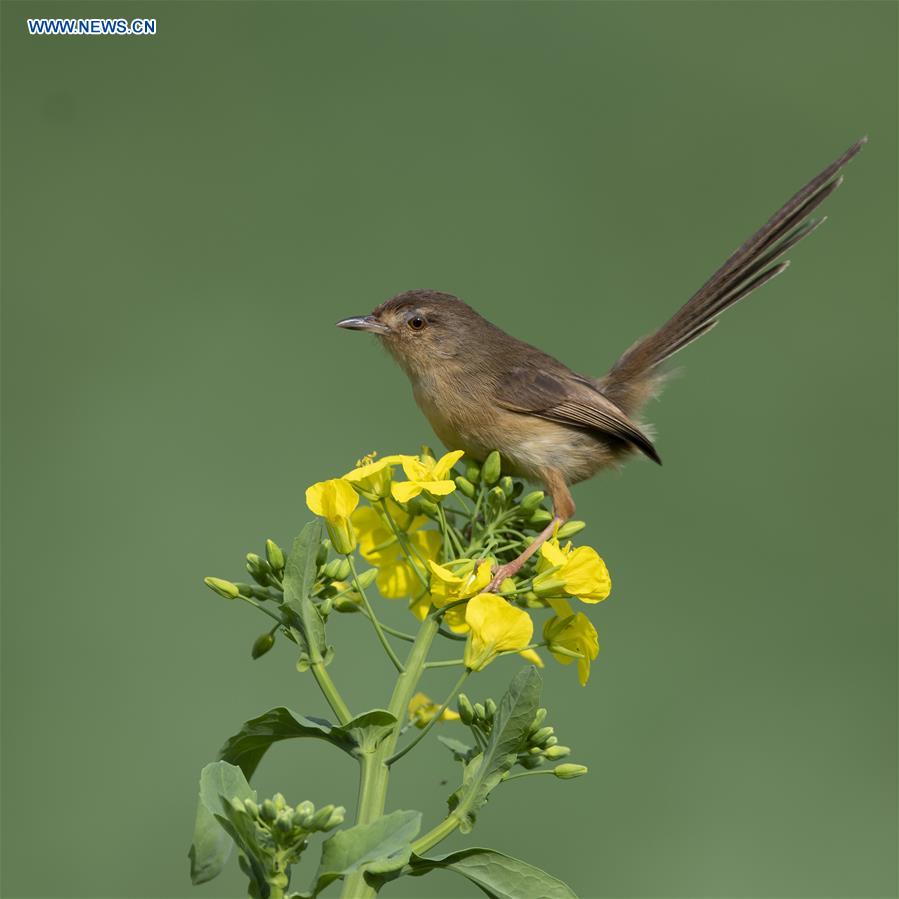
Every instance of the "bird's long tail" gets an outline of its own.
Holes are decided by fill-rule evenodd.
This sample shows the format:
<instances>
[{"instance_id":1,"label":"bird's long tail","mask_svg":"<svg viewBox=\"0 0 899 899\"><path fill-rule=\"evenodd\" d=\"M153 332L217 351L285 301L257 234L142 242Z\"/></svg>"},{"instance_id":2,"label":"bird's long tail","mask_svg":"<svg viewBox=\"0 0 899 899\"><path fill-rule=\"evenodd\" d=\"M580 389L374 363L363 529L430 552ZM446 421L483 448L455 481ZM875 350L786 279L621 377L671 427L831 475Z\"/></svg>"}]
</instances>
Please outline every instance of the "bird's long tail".
<instances>
[{"instance_id":1,"label":"bird's long tail","mask_svg":"<svg viewBox=\"0 0 899 899\"><path fill-rule=\"evenodd\" d=\"M658 365L714 327L722 312L785 270L790 262L778 260L791 248L817 228L825 220L808 217L843 181L838 171L858 153L868 140L863 137L799 191L760 229L738 248L695 294L657 331L639 341L624 353L598 385L602 392L628 412L635 411L654 393L663 377L656 369Z\"/></svg>"}]
</instances>

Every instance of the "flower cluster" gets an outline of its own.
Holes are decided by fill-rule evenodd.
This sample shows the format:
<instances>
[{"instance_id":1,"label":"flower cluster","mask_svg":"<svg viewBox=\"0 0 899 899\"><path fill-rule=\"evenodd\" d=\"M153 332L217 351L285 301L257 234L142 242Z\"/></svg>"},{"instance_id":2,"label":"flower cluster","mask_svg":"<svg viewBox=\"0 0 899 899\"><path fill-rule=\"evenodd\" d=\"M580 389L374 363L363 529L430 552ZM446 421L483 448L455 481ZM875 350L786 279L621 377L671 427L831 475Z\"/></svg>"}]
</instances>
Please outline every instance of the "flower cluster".
<instances>
[{"instance_id":1,"label":"flower cluster","mask_svg":"<svg viewBox=\"0 0 899 899\"><path fill-rule=\"evenodd\" d=\"M492 453L481 468L474 462L457 471L464 453L455 450L438 458L425 446L419 455L367 456L343 476L317 483L306 490L307 507L325 520L332 548L347 557L356 551L376 572L374 579L383 599L406 599L410 612L421 621L429 614L439 615L446 630L467 637L463 663L468 670L479 671L503 653L521 653L538 665L543 665L535 649L543 645L562 665L576 662L581 685L586 684L599 648L597 632L587 615L572 608L571 600L594 605L609 596L612 580L602 559L594 548L563 542L583 527L582 521L564 524L517 576L504 581L497 593L486 592L496 565L516 557L551 518L539 490L523 496L523 483L502 475L499 454ZM539 630L541 640L534 642L534 615L541 609L550 612ZM364 594L364 587L356 584L356 596Z\"/></svg>"},{"instance_id":2,"label":"flower cluster","mask_svg":"<svg viewBox=\"0 0 899 899\"><path fill-rule=\"evenodd\" d=\"M289 806L281 794L277 792L273 798L264 800L259 806L253 799L232 798L222 809L230 831L237 839L244 850L244 871L252 880L257 880L260 894L263 884L283 890L288 886L291 866L297 863L312 834L332 830L344 821L345 808L328 805L316 810L312 802L304 801L294 808Z\"/></svg>"},{"instance_id":3,"label":"flower cluster","mask_svg":"<svg viewBox=\"0 0 899 899\"><path fill-rule=\"evenodd\" d=\"M269 619L269 626L251 645L254 660L270 653L279 637L296 645L296 669L315 681L334 718L300 714L280 705L250 720L224 744L218 760L202 769L190 873L195 883L207 882L222 870L233 842L253 896L274 899L317 895L334 880L343 880L345 899L374 896L387 882L406 874L419 876L450 861L424 855L456 830L468 834L493 791L511 779L547 775L564 781L586 774L586 766L571 763L540 705L542 653L566 665L575 665L582 687L599 652L597 631L585 611L609 596L612 581L597 550L570 542L585 524L569 520L534 552L533 541L552 519L541 490L526 493L522 482L502 473L502 461L495 451L480 466L456 450L439 457L424 446L418 455L366 456L342 476L318 482L306 490L306 504L318 519L307 523L287 551L268 539L263 552L246 555L247 584L209 576L205 584L220 596L252 606ZM360 766L356 823L342 828L344 808L330 804L317 811L307 801L291 809L279 793L258 805L249 781L271 743L298 737L313 737L354 758ZM421 811L385 811L390 771L441 722L470 736L468 743L442 733L438 738L461 765L458 786L448 797L446 818L420 835ZM334 620L350 613L368 621L397 675L389 700L368 711L355 710L332 676ZM532 663L519 669L498 701L472 702L460 691L467 679L500 658L519 656ZM519 859L501 869L503 895L557 895L561 882ZM337 829L322 842L319 868L307 892L289 894L291 870L314 832ZM442 703L432 699L418 687L433 669L457 668L459 678ZM404 603L416 632L411 634L385 615L388 604L372 600L373 588L400 613ZM497 584L495 571L531 548L528 559L515 575ZM468 849L465 857L492 871L494 850ZM452 658L431 658L434 646L460 646Z\"/></svg>"}]
</instances>

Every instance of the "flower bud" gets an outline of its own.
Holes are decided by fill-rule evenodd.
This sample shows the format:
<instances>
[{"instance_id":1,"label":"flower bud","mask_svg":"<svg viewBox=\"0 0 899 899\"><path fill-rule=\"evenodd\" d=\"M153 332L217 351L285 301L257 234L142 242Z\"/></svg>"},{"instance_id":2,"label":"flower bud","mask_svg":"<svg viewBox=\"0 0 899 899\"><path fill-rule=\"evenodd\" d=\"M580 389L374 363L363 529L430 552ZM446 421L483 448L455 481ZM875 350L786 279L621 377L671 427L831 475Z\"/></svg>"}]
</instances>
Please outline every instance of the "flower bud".
<instances>
[{"instance_id":1,"label":"flower bud","mask_svg":"<svg viewBox=\"0 0 899 899\"><path fill-rule=\"evenodd\" d=\"M496 702L492 699L486 699L485 706L486 720L492 723L496 712L497 708Z\"/></svg>"},{"instance_id":2,"label":"flower bud","mask_svg":"<svg viewBox=\"0 0 899 899\"><path fill-rule=\"evenodd\" d=\"M582 776L588 772L588 767L576 764L562 764L552 769L555 776L562 779L571 779Z\"/></svg>"},{"instance_id":3,"label":"flower bud","mask_svg":"<svg viewBox=\"0 0 899 899\"><path fill-rule=\"evenodd\" d=\"M536 731L530 739L533 744L540 745L553 734L554 728L550 726L545 726Z\"/></svg>"},{"instance_id":4,"label":"flower bud","mask_svg":"<svg viewBox=\"0 0 899 899\"><path fill-rule=\"evenodd\" d=\"M469 498L474 498L476 494L476 488L467 478L459 476L454 479L454 481L457 487L462 494Z\"/></svg>"},{"instance_id":5,"label":"flower bud","mask_svg":"<svg viewBox=\"0 0 899 899\"><path fill-rule=\"evenodd\" d=\"M339 613L346 614L359 613L361 609L358 601L353 599L354 596L358 598L358 594L354 591L333 598L329 600L333 609Z\"/></svg>"},{"instance_id":6,"label":"flower bud","mask_svg":"<svg viewBox=\"0 0 899 899\"><path fill-rule=\"evenodd\" d=\"M542 726L542 722L545 720L547 713L547 709L542 707L537 710L534 719L529 729L530 733L535 733Z\"/></svg>"},{"instance_id":7,"label":"flower bud","mask_svg":"<svg viewBox=\"0 0 899 899\"><path fill-rule=\"evenodd\" d=\"M468 698L465 694L460 693L457 699L457 708L462 722L466 725L471 725L474 718L474 710Z\"/></svg>"},{"instance_id":8,"label":"flower bud","mask_svg":"<svg viewBox=\"0 0 899 899\"><path fill-rule=\"evenodd\" d=\"M251 650L251 657L255 660L260 658L271 650L275 642L275 637L273 632L266 632L258 637L253 644Z\"/></svg>"},{"instance_id":9,"label":"flower bud","mask_svg":"<svg viewBox=\"0 0 899 899\"><path fill-rule=\"evenodd\" d=\"M422 514L432 518L437 518L437 505L422 494L410 500L407 505L408 510L413 516Z\"/></svg>"},{"instance_id":10,"label":"flower bud","mask_svg":"<svg viewBox=\"0 0 899 899\"><path fill-rule=\"evenodd\" d=\"M272 569L278 572L284 570L285 558L282 549L272 539L267 539L265 544L266 554L266 558Z\"/></svg>"},{"instance_id":11,"label":"flower bud","mask_svg":"<svg viewBox=\"0 0 899 899\"><path fill-rule=\"evenodd\" d=\"M482 703L476 703L474 706L474 716L476 720L481 721L486 721L486 709Z\"/></svg>"},{"instance_id":12,"label":"flower bud","mask_svg":"<svg viewBox=\"0 0 899 899\"><path fill-rule=\"evenodd\" d=\"M502 510L505 505L506 499L505 495L500 487L496 486L491 489L487 495L487 507L490 512L495 514Z\"/></svg>"},{"instance_id":13,"label":"flower bud","mask_svg":"<svg viewBox=\"0 0 899 899\"><path fill-rule=\"evenodd\" d=\"M554 746L558 743L558 739L554 734L549 737L541 743L544 749L549 748Z\"/></svg>"},{"instance_id":14,"label":"flower bud","mask_svg":"<svg viewBox=\"0 0 899 899\"><path fill-rule=\"evenodd\" d=\"M514 488L514 483L511 477L507 475L502 477L500 480L499 485L506 497L509 498L512 496Z\"/></svg>"},{"instance_id":15,"label":"flower bud","mask_svg":"<svg viewBox=\"0 0 899 899\"><path fill-rule=\"evenodd\" d=\"M499 452L495 450L487 456L483 464L481 472L481 476L484 482L487 486L491 486L496 483L500 476L501 470L501 460Z\"/></svg>"},{"instance_id":16,"label":"flower bud","mask_svg":"<svg viewBox=\"0 0 899 899\"><path fill-rule=\"evenodd\" d=\"M272 800L270 799L265 799L262 804L260 811L260 817L268 823L273 823L277 817L277 810Z\"/></svg>"},{"instance_id":17,"label":"flower bud","mask_svg":"<svg viewBox=\"0 0 899 899\"><path fill-rule=\"evenodd\" d=\"M466 467L465 474L466 479L476 486L479 482L481 477L481 470L480 466L473 462L469 462Z\"/></svg>"},{"instance_id":18,"label":"flower bud","mask_svg":"<svg viewBox=\"0 0 899 899\"><path fill-rule=\"evenodd\" d=\"M545 496L544 492L538 490L530 493L523 497L519 504L520 508L525 511L532 511L538 508L543 501Z\"/></svg>"},{"instance_id":19,"label":"flower bud","mask_svg":"<svg viewBox=\"0 0 899 899\"><path fill-rule=\"evenodd\" d=\"M329 538L336 552L343 554L349 554L356 548L356 535L351 521L348 517L337 522L326 521Z\"/></svg>"},{"instance_id":20,"label":"flower bud","mask_svg":"<svg viewBox=\"0 0 899 899\"><path fill-rule=\"evenodd\" d=\"M371 568L361 572L358 576L358 585L364 589L370 586L376 579L378 575L378 570L375 568Z\"/></svg>"},{"instance_id":21,"label":"flower bud","mask_svg":"<svg viewBox=\"0 0 899 899\"><path fill-rule=\"evenodd\" d=\"M505 578L501 583L499 587L498 592L503 595L508 595L516 593L516 582L511 578Z\"/></svg>"},{"instance_id":22,"label":"flower bud","mask_svg":"<svg viewBox=\"0 0 899 899\"><path fill-rule=\"evenodd\" d=\"M351 571L350 562L346 559L333 559L323 567L322 572L324 576L333 580L344 580L349 577Z\"/></svg>"},{"instance_id":23,"label":"flower bud","mask_svg":"<svg viewBox=\"0 0 899 899\"><path fill-rule=\"evenodd\" d=\"M330 830L342 824L345 818L345 808L341 806L338 806L334 808L324 829Z\"/></svg>"},{"instance_id":24,"label":"flower bud","mask_svg":"<svg viewBox=\"0 0 899 899\"><path fill-rule=\"evenodd\" d=\"M237 585L229 581L223 579L212 577L206 577L203 582L211 589L225 598L230 599L235 599L240 595L240 591Z\"/></svg>"},{"instance_id":25,"label":"flower bud","mask_svg":"<svg viewBox=\"0 0 899 899\"><path fill-rule=\"evenodd\" d=\"M308 828L315 830L322 830L326 828L335 810L334 805L326 805L319 809L312 818Z\"/></svg>"},{"instance_id":26,"label":"flower bud","mask_svg":"<svg viewBox=\"0 0 899 899\"><path fill-rule=\"evenodd\" d=\"M244 803L246 811L250 815L255 818L259 817L260 811L259 806L251 799L246 799Z\"/></svg>"},{"instance_id":27,"label":"flower bud","mask_svg":"<svg viewBox=\"0 0 899 899\"><path fill-rule=\"evenodd\" d=\"M565 757L570 754L570 748L562 745L555 745L545 749L544 754L545 758L550 761L555 761Z\"/></svg>"},{"instance_id":28,"label":"flower bud","mask_svg":"<svg viewBox=\"0 0 899 899\"><path fill-rule=\"evenodd\" d=\"M535 511L529 518L529 524L542 527L549 523L553 518L552 514L547 510L540 508Z\"/></svg>"},{"instance_id":29,"label":"flower bud","mask_svg":"<svg viewBox=\"0 0 899 899\"><path fill-rule=\"evenodd\" d=\"M558 530L556 535L558 539L566 539L571 537L578 533L586 527L586 522L579 520L570 520L561 526Z\"/></svg>"},{"instance_id":30,"label":"flower bud","mask_svg":"<svg viewBox=\"0 0 899 899\"><path fill-rule=\"evenodd\" d=\"M330 548L330 541L324 539L317 550L316 559L316 567L321 568L327 560Z\"/></svg>"},{"instance_id":31,"label":"flower bud","mask_svg":"<svg viewBox=\"0 0 899 899\"><path fill-rule=\"evenodd\" d=\"M284 816L279 816L275 822L275 827L279 830L281 834L286 835L292 830L292 820Z\"/></svg>"},{"instance_id":32,"label":"flower bud","mask_svg":"<svg viewBox=\"0 0 899 899\"><path fill-rule=\"evenodd\" d=\"M540 766L544 763L544 755L531 755L529 754L519 757L518 762L521 766L527 769L534 769Z\"/></svg>"},{"instance_id":33,"label":"flower bud","mask_svg":"<svg viewBox=\"0 0 899 899\"><path fill-rule=\"evenodd\" d=\"M254 553L249 553L246 558L247 560L246 564L247 570L251 575L260 585L265 586L269 584L269 576L272 572L268 562Z\"/></svg>"},{"instance_id":34,"label":"flower bud","mask_svg":"<svg viewBox=\"0 0 899 899\"><path fill-rule=\"evenodd\" d=\"M315 811L314 805L308 801L303 801L295 809L293 815L293 822L295 827L302 827L306 828Z\"/></svg>"}]
</instances>

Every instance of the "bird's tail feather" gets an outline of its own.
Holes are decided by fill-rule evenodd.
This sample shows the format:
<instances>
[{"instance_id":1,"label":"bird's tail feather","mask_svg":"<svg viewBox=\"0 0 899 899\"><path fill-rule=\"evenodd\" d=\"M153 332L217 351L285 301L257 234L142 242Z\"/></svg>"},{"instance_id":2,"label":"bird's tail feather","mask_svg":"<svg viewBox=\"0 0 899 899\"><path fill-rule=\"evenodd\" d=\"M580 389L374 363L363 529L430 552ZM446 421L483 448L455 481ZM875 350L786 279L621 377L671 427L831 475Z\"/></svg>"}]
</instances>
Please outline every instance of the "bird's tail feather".
<instances>
[{"instance_id":1,"label":"bird's tail feather","mask_svg":"<svg viewBox=\"0 0 899 899\"><path fill-rule=\"evenodd\" d=\"M789 266L789 261L777 262L783 255L826 220L807 218L843 181L837 172L862 149L868 138L862 138L794 195L768 222L739 247L693 296L657 331L639 341L624 353L598 385L604 393L628 411L635 410L653 393L664 377L654 370L658 365L713 328L722 312L784 271Z\"/></svg>"}]
</instances>

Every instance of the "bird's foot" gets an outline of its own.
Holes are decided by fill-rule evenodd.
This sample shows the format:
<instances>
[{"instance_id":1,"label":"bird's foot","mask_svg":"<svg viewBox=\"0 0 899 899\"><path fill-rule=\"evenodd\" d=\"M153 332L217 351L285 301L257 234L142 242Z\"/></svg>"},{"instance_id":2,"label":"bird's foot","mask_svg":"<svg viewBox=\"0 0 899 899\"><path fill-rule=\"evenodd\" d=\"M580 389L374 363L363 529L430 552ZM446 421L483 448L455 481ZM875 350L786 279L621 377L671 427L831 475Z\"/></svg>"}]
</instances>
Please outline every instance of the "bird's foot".
<instances>
[{"instance_id":1,"label":"bird's foot","mask_svg":"<svg viewBox=\"0 0 899 899\"><path fill-rule=\"evenodd\" d=\"M516 575L527 561L554 532L563 519L556 515L550 523L532 542L521 554L512 561L496 567L493 572L493 577L485 592L496 592L504 579Z\"/></svg>"},{"instance_id":2,"label":"bird's foot","mask_svg":"<svg viewBox=\"0 0 899 899\"><path fill-rule=\"evenodd\" d=\"M493 571L493 578L487 587L485 592L496 592L504 580L517 574L527 560L527 556L522 555L511 562L497 566Z\"/></svg>"}]
</instances>

